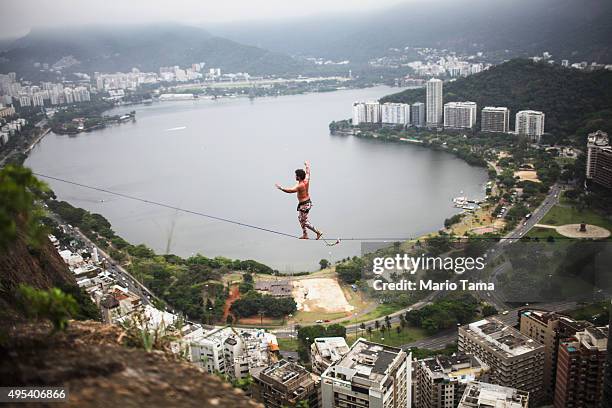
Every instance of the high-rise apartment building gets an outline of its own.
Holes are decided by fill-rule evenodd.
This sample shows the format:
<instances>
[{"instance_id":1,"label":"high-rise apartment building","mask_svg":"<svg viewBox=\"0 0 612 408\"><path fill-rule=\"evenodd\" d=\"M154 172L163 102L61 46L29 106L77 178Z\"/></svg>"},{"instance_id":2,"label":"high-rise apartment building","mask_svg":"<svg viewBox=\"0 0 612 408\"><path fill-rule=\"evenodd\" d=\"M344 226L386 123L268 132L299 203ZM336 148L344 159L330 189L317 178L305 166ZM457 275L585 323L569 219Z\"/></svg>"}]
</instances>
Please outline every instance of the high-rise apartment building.
<instances>
[{"instance_id":1,"label":"high-rise apartment building","mask_svg":"<svg viewBox=\"0 0 612 408\"><path fill-rule=\"evenodd\" d=\"M344 337L326 337L324 338L315 338L315 339L311 346L311 359L313 372L322 374L329 366L343 357L349 351L349 347Z\"/></svg>"},{"instance_id":2,"label":"high-rise apartment building","mask_svg":"<svg viewBox=\"0 0 612 408\"><path fill-rule=\"evenodd\" d=\"M486 374L488 367L473 355L458 353L451 356L439 356L416 361L413 382L415 391L413 398L415 408L452 408L456 407L463 395L467 384L474 381L486 381Z\"/></svg>"},{"instance_id":3,"label":"high-rise apartment building","mask_svg":"<svg viewBox=\"0 0 612 408\"><path fill-rule=\"evenodd\" d=\"M504 107L486 107L482 109L481 118L481 130L484 132L488 132L507 133L510 131L509 124L510 113L508 108Z\"/></svg>"},{"instance_id":4,"label":"high-rise apartment building","mask_svg":"<svg viewBox=\"0 0 612 408\"><path fill-rule=\"evenodd\" d=\"M352 122L353 126L357 126L363 123L381 123L381 105L377 102L354 102L353 105L353 109Z\"/></svg>"},{"instance_id":5,"label":"high-rise apartment building","mask_svg":"<svg viewBox=\"0 0 612 408\"><path fill-rule=\"evenodd\" d=\"M489 318L465 325L459 328L458 348L460 352L473 354L490 367L489 378L491 383L497 384L529 392L532 400L539 400L543 395L544 346L511 327L498 320Z\"/></svg>"},{"instance_id":6,"label":"high-rise apartment building","mask_svg":"<svg viewBox=\"0 0 612 408\"><path fill-rule=\"evenodd\" d=\"M444 127L457 129L466 128L473 128L476 122L477 110L477 105L473 102L451 102L444 104Z\"/></svg>"},{"instance_id":7,"label":"high-rise apartment building","mask_svg":"<svg viewBox=\"0 0 612 408\"><path fill-rule=\"evenodd\" d=\"M397 408L411 408L411 355L398 348L370 342L360 337L351 347L348 353L342 358L331 365L321 376L321 403L324 408L346 407Z\"/></svg>"},{"instance_id":8,"label":"high-rise apartment building","mask_svg":"<svg viewBox=\"0 0 612 408\"><path fill-rule=\"evenodd\" d=\"M381 123L381 105L377 102L365 102L365 114L366 122L371 123Z\"/></svg>"},{"instance_id":9,"label":"high-rise apartment building","mask_svg":"<svg viewBox=\"0 0 612 408\"><path fill-rule=\"evenodd\" d=\"M544 346L544 372L543 376L544 392L546 398L552 398L554 391L556 375L557 361L559 342L563 339L574 336L576 332L583 330L590 325L588 322L578 321L566 316L553 312L529 309L531 310L522 310L519 315L519 320L520 332L535 340Z\"/></svg>"},{"instance_id":10,"label":"high-rise apartment building","mask_svg":"<svg viewBox=\"0 0 612 408\"><path fill-rule=\"evenodd\" d=\"M319 377L309 372L303 367L295 363L289 362L285 360L281 360L267 367L255 369L252 373L253 383L251 387L252 395L255 400L264 404L266 408L277 408L292 407L298 404L305 404L310 408L316 408L320 407L318 385Z\"/></svg>"},{"instance_id":11,"label":"high-rise apartment building","mask_svg":"<svg viewBox=\"0 0 612 408\"><path fill-rule=\"evenodd\" d=\"M583 331L576 333L574 337L561 341L558 353L557 374L554 398L554 408L562 408L599 407L602 401L604 388L604 372L606 361L608 342L608 327L588 327Z\"/></svg>"},{"instance_id":12,"label":"high-rise apartment building","mask_svg":"<svg viewBox=\"0 0 612 408\"><path fill-rule=\"evenodd\" d=\"M381 122L384 124L389 124L406 126L410 124L410 104L392 103L385 103L381 105Z\"/></svg>"},{"instance_id":13,"label":"high-rise apartment building","mask_svg":"<svg viewBox=\"0 0 612 408\"><path fill-rule=\"evenodd\" d=\"M519 135L523 135L529 137L530 140L535 143L539 143L544 132L545 116L544 112L529 110L519 111L516 115L515 132Z\"/></svg>"},{"instance_id":14,"label":"high-rise apartment building","mask_svg":"<svg viewBox=\"0 0 612 408\"><path fill-rule=\"evenodd\" d=\"M457 408L527 408L529 404L529 393L509 387L479 382L474 382L468 385Z\"/></svg>"},{"instance_id":15,"label":"high-rise apartment building","mask_svg":"<svg viewBox=\"0 0 612 408\"><path fill-rule=\"evenodd\" d=\"M253 369L267 366L270 361L271 352L278 347L275 336L262 330L241 328L223 327L199 334L192 334L186 340L189 360L210 373L219 373L228 375L231 379L241 379L247 377Z\"/></svg>"},{"instance_id":16,"label":"high-rise apartment building","mask_svg":"<svg viewBox=\"0 0 612 408\"><path fill-rule=\"evenodd\" d=\"M365 102L354 102L352 107L353 111L352 120L352 124L353 126L357 126L361 124L366 122L365 106Z\"/></svg>"},{"instance_id":17,"label":"high-rise apartment building","mask_svg":"<svg viewBox=\"0 0 612 408\"><path fill-rule=\"evenodd\" d=\"M426 122L427 126L436 127L443 123L443 81L439 79L433 78L426 83Z\"/></svg>"},{"instance_id":18,"label":"high-rise apartment building","mask_svg":"<svg viewBox=\"0 0 612 408\"><path fill-rule=\"evenodd\" d=\"M599 131L589 134L587 144L587 155L586 178L589 180L607 188L612 188L612 147L609 142L608 134L599 130Z\"/></svg>"},{"instance_id":19,"label":"high-rise apartment building","mask_svg":"<svg viewBox=\"0 0 612 408\"><path fill-rule=\"evenodd\" d=\"M423 127L426 125L425 116L425 104L421 102L417 102L411 105L411 124L416 127Z\"/></svg>"}]
</instances>

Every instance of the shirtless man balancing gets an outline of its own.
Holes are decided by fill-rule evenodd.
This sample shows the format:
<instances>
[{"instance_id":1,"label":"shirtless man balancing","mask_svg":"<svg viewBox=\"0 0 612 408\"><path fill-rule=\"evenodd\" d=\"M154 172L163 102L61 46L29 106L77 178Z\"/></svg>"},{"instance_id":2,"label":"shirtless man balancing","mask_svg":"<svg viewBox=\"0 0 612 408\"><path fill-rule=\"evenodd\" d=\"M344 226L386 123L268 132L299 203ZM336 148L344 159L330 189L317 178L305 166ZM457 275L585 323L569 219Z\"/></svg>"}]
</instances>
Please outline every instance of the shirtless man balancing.
<instances>
[{"instance_id":1,"label":"shirtless man balancing","mask_svg":"<svg viewBox=\"0 0 612 408\"><path fill-rule=\"evenodd\" d=\"M280 190L286 193L297 193L298 203L297 209L298 213L298 219L303 232L303 234L299 239L308 239L308 229L317 234L316 240L320 239L323 234L309 223L308 219L308 215L312 205L309 194L310 168L309 162L307 160L304 164L306 170L300 169L295 170L295 175L297 183L293 188L284 188L277 184L276 187Z\"/></svg>"}]
</instances>

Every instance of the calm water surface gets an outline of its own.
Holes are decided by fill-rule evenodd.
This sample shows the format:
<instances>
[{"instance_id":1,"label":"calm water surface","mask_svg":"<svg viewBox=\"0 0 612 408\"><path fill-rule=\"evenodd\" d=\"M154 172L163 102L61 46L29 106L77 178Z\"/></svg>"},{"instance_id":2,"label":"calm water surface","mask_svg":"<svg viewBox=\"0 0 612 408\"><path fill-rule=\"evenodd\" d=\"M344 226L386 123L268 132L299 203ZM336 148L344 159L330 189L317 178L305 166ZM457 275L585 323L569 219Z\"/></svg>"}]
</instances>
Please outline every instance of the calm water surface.
<instances>
[{"instance_id":1,"label":"calm water surface","mask_svg":"<svg viewBox=\"0 0 612 408\"><path fill-rule=\"evenodd\" d=\"M404 145L329 135L328 124L331 120L350 117L352 101L373 100L398 90L385 87L367 89L250 100L238 99L163 102L148 106L116 108L115 113L137 109L137 121L75 136L49 134L32 152L26 164L38 172L140 197L290 233L300 234L296 213L296 197L274 189L275 181L287 187L294 183L294 171L308 158L312 167L311 195L314 205L310 220L329 237L408 237L439 229L444 219L455 213L450 200L462 192L471 197L484 197L485 170L469 166L451 155L408 144ZM117 233L133 243L144 243L161 253L168 251L185 257L195 253L243 259L256 259L282 271L293 272L316 269L321 258L335 260L359 254L360 242L348 241L332 248L315 241L300 241L83 189L58 182L49 181L59 198L108 218Z\"/></svg>"}]
</instances>

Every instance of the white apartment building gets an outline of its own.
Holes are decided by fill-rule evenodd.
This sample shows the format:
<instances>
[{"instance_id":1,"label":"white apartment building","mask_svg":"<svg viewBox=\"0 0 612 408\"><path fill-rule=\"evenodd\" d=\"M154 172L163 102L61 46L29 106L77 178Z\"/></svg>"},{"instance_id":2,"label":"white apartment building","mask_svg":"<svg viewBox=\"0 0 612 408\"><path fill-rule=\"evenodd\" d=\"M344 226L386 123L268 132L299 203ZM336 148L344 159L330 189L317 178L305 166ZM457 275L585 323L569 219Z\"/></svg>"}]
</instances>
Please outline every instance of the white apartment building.
<instances>
[{"instance_id":1,"label":"white apartment building","mask_svg":"<svg viewBox=\"0 0 612 408\"><path fill-rule=\"evenodd\" d=\"M363 102L354 102L352 108L353 112L352 119L352 124L353 126L357 126L361 124L362 123L366 123L365 103Z\"/></svg>"},{"instance_id":2,"label":"white apartment building","mask_svg":"<svg viewBox=\"0 0 612 408\"><path fill-rule=\"evenodd\" d=\"M347 354L327 368L321 377L321 406L325 408L346 407L350 406L376 408L410 408L412 403L412 374L411 355L401 349L370 342L360 337L351 347Z\"/></svg>"},{"instance_id":3,"label":"white apartment building","mask_svg":"<svg viewBox=\"0 0 612 408\"><path fill-rule=\"evenodd\" d=\"M431 126L435 127L443 123L443 81L439 79L433 78L426 83L426 120L427 126Z\"/></svg>"},{"instance_id":4,"label":"white apartment building","mask_svg":"<svg viewBox=\"0 0 612 408\"><path fill-rule=\"evenodd\" d=\"M218 372L227 375L231 378L236 379L245 378L253 368L267 366L270 362L270 353L279 347L275 336L262 330L227 327L223 327L204 333L199 336L191 336L188 340L188 356L191 361L210 373Z\"/></svg>"},{"instance_id":5,"label":"white apartment building","mask_svg":"<svg viewBox=\"0 0 612 408\"><path fill-rule=\"evenodd\" d=\"M381 123L381 105L377 102L365 102L365 108L366 122L371 123Z\"/></svg>"},{"instance_id":6,"label":"white apartment building","mask_svg":"<svg viewBox=\"0 0 612 408\"><path fill-rule=\"evenodd\" d=\"M406 126L410 124L410 104L394 103L385 103L381 105L381 120L383 124L390 124Z\"/></svg>"},{"instance_id":7,"label":"white apartment building","mask_svg":"<svg viewBox=\"0 0 612 408\"><path fill-rule=\"evenodd\" d=\"M457 129L466 128L468 129L473 128L476 122L477 106L475 102L449 102L444 105L444 127Z\"/></svg>"},{"instance_id":8,"label":"white apartment building","mask_svg":"<svg viewBox=\"0 0 612 408\"><path fill-rule=\"evenodd\" d=\"M354 102L353 105L353 120L352 122L353 126L357 126L363 123L381 123L381 107L380 103L376 102Z\"/></svg>"},{"instance_id":9,"label":"white apartment building","mask_svg":"<svg viewBox=\"0 0 612 408\"><path fill-rule=\"evenodd\" d=\"M516 134L527 136L532 142L539 143L542 135L544 133L545 115L543 112L530 110L526 110L517 112L516 117L515 130Z\"/></svg>"},{"instance_id":10,"label":"white apartment building","mask_svg":"<svg viewBox=\"0 0 612 408\"><path fill-rule=\"evenodd\" d=\"M510 112L507 107L486 107L482 109L481 118L481 131L486 132L507 133L510 131L509 124Z\"/></svg>"}]
</instances>

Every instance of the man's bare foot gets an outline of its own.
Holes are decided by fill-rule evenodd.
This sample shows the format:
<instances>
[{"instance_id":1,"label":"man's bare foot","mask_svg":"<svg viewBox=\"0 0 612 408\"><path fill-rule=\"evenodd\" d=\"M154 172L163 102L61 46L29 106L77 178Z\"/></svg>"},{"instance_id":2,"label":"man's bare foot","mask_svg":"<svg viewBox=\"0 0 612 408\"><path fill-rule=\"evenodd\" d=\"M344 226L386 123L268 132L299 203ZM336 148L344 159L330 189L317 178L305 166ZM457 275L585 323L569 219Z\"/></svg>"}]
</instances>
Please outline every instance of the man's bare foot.
<instances>
[{"instance_id":1,"label":"man's bare foot","mask_svg":"<svg viewBox=\"0 0 612 408\"><path fill-rule=\"evenodd\" d=\"M322 237L323 233L324 232L318 231L317 230L317 235L316 240L318 240Z\"/></svg>"},{"instance_id":2,"label":"man's bare foot","mask_svg":"<svg viewBox=\"0 0 612 408\"><path fill-rule=\"evenodd\" d=\"M308 235L304 234L306 235L302 235L299 239L303 239L308 240L308 238L309 240Z\"/></svg>"}]
</instances>

